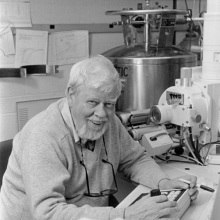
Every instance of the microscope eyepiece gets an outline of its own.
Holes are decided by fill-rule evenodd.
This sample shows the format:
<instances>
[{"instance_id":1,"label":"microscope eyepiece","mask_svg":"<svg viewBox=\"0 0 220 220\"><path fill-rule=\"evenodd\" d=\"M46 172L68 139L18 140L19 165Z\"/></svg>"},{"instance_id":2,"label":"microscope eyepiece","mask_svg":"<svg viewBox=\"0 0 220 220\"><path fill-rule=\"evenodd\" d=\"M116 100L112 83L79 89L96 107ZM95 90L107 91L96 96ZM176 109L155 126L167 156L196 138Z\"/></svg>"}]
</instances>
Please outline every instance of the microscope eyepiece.
<instances>
[{"instance_id":1,"label":"microscope eyepiece","mask_svg":"<svg viewBox=\"0 0 220 220\"><path fill-rule=\"evenodd\" d=\"M172 107L169 105L156 105L152 107L150 111L151 120L155 123L157 124L161 124L166 122L170 122L172 119L173 115L172 111Z\"/></svg>"},{"instance_id":2,"label":"microscope eyepiece","mask_svg":"<svg viewBox=\"0 0 220 220\"><path fill-rule=\"evenodd\" d=\"M151 109L150 113L152 121L158 124L160 123L161 119L161 113L158 107L157 106L153 106Z\"/></svg>"}]
</instances>

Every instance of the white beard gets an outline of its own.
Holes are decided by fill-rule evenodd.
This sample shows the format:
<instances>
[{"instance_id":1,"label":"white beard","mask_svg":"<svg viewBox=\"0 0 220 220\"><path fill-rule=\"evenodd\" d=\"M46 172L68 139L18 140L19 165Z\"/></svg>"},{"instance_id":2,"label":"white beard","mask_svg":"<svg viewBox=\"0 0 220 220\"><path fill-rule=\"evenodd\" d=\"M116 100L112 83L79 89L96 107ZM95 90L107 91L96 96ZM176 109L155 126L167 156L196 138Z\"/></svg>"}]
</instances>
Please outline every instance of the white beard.
<instances>
[{"instance_id":1,"label":"white beard","mask_svg":"<svg viewBox=\"0 0 220 220\"><path fill-rule=\"evenodd\" d=\"M88 121L84 122L80 121L79 123L79 120L75 119L74 122L75 122L76 130L80 138L84 139L95 140L99 139L104 133L106 130L109 124L109 122L107 121L104 122L104 124L101 129L94 129L89 126ZM90 123L92 123L91 121Z\"/></svg>"}]
</instances>

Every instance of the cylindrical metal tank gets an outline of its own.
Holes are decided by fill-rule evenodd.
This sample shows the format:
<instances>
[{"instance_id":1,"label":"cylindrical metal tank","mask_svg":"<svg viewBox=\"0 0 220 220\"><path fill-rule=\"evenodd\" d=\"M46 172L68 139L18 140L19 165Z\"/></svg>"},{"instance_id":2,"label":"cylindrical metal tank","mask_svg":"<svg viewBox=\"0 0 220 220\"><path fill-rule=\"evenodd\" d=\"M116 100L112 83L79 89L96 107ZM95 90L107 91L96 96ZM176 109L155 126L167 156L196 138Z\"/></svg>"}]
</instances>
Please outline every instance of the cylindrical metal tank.
<instances>
[{"instance_id":1,"label":"cylindrical metal tank","mask_svg":"<svg viewBox=\"0 0 220 220\"><path fill-rule=\"evenodd\" d=\"M146 109L158 104L159 99L163 92L169 87L175 85L175 79L180 78L180 71L181 67L191 67L197 65L197 55L185 50L175 47L164 48L152 47L146 51L144 44L139 44L132 46L120 46L112 49L104 53L103 55L112 61L119 73L121 78L125 79L122 93L117 102L116 111L127 112Z\"/></svg>"}]
</instances>

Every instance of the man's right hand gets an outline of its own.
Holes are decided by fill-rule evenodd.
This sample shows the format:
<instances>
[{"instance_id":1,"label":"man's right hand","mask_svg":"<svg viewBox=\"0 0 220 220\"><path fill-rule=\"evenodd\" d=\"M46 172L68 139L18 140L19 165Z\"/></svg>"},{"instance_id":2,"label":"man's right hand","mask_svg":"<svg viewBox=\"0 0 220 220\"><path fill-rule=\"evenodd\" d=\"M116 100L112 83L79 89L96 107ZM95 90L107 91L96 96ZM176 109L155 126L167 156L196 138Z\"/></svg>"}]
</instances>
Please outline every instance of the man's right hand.
<instances>
[{"instance_id":1,"label":"man's right hand","mask_svg":"<svg viewBox=\"0 0 220 220\"><path fill-rule=\"evenodd\" d=\"M175 201L169 201L165 195L163 195L151 197L148 195L140 199L130 206L125 209L125 219L134 220L146 220L167 219L171 220L171 218L165 218L167 217L161 218L161 217L178 212L179 210ZM172 218L172 220L176 220L180 218L178 218Z\"/></svg>"}]
</instances>

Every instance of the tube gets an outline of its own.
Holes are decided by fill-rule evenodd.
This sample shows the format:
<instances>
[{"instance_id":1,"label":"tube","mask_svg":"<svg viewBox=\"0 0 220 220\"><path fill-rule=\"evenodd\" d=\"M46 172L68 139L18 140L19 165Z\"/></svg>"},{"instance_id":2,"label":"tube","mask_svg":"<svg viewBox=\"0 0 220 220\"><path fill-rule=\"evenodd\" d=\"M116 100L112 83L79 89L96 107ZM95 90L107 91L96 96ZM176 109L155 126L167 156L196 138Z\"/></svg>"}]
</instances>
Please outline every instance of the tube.
<instances>
[{"instance_id":1,"label":"tube","mask_svg":"<svg viewBox=\"0 0 220 220\"><path fill-rule=\"evenodd\" d=\"M209 80L220 80L220 27L220 1L218 0L208 0L207 3L207 13L204 14L204 24L203 45L203 60L202 64L203 68L201 76L202 79Z\"/></svg>"}]
</instances>

